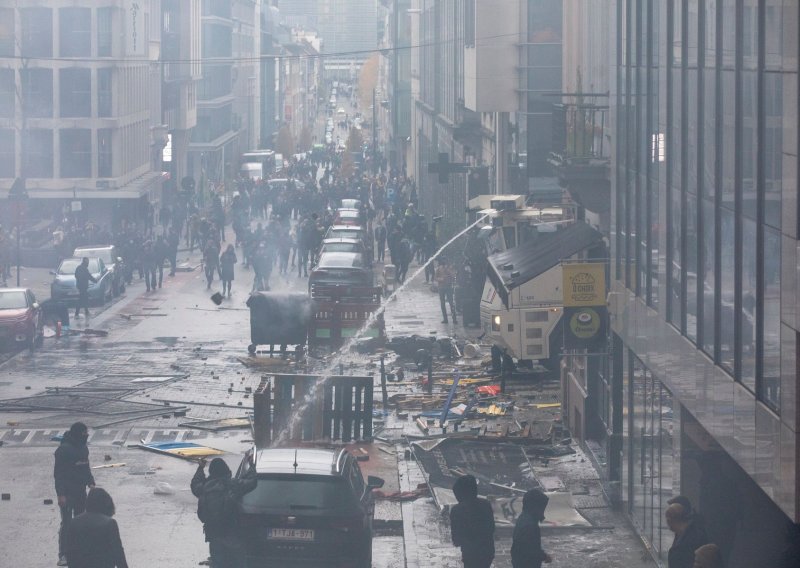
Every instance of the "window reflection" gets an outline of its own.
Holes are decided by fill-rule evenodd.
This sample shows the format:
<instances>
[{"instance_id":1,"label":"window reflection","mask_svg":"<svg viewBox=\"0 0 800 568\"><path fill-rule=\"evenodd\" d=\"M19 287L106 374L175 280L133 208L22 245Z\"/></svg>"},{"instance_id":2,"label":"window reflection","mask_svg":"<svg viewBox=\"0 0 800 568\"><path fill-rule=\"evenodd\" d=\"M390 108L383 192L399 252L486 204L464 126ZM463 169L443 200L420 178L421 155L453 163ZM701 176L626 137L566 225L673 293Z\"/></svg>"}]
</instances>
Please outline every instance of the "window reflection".
<instances>
[{"instance_id":1,"label":"window reflection","mask_svg":"<svg viewBox=\"0 0 800 568\"><path fill-rule=\"evenodd\" d=\"M720 282L721 294L719 319L720 317L720 362L731 374L734 369L735 338L734 297L735 252L734 247L734 215L729 209L723 208L721 212L721 263Z\"/></svg>"},{"instance_id":2,"label":"window reflection","mask_svg":"<svg viewBox=\"0 0 800 568\"><path fill-rule=\"evenodd\" d=\"M780 327L780 285L781 263L781 248L780 233L766 228L765 233L763 257L764 261L763 355L762 376L759 394L762 400L775 410L779 409L780 403Z\"/></svg>"},{"instance_id":3,"label":"window reflection","mask_svg":"<svg viewBox=\"0 0 800 568\"><path fill-rule=\"evenodd\" d=\"M714 357L715 333L715 260L716 256L715 239L715 233L716 221L714 213L714 202L704 198L702 202L703 228L702 243L702 262L697 273L703 278L702 284L703 302L703 335L699 343L705 352Z\"/></svg>"},{"instance_id":4,"label":"window reflection","mask_svg":"<svg viewBox=\"0 0 800 568\"><path fill-rule=\"evenodd\" d=\"M671 199L671 221L668 233L670 242L671 264L670 293L671 301L670 320L675 326L680 326L682 306L682 280L681 231L681 199L679 190L673 187Z\"/></svg>"},{"instance_id":5,"label":"window reflection","mask_svg":"<svg viewBox=\"0 0 800 568\"><path fill-rule=\"evenodd\" d=\"M757 297L757 271L756 222L745 218L743 223L742 288L741 327L740 329L741 345L739 352L741 359L741 373L740 380L748 388L755 391L756 350L755 339L757 313L756 309Z\"/></svg>"},{"instance_id":6,"label":"window reflection","mask_svg":"<svg viewBox=\"0 0 800 568\"><path fill-rule=\"evenodd\" d=\"M668 499L672 496L675 464L673 438L673 403L671 394L638 359L634 358L631 370L632 388L632 406L629 410L632 414L631 445L631 470L628 474L632 481L630 485L629 510L634 523L661 559L666 557L673 538L664 521L664 512Z\"/></svg>"}]
</instances>

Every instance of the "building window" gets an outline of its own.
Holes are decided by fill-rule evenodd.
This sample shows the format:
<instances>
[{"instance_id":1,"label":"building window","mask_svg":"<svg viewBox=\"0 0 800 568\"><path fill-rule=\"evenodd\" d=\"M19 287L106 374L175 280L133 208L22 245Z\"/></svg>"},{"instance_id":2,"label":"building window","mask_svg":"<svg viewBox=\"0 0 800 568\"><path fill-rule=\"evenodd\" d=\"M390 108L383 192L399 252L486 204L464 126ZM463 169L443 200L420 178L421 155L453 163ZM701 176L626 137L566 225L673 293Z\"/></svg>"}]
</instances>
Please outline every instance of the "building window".
<instances>
[{"instance_id":1,"label":"building window","mask_svg":"<svg viewBox=\"0 0 800 568\"><path fill-rule=\"evenodd\" d=\"M12 178L16 177L15 172L15 130L10 129L0 129L0 178Z\"/></svg>"},{"instance_id":2,"label":"building window","mask_svg":"<svg viewBox=\"0 0 800 568\"><path fill-rule=\"evenodd\" d=\"M107 7L97 8L97 53L98 57L110 57L112 54L112 20L113 8Z\"/></svg>"},{"instance_id":3,"label":"building window","mask_svg":"<svg viewBox=\"0 0 800 568\"><path fill-rule=\"evenodd\" d=\"M53 131L48 129L28 129L27 133L23 134L25 143L24 152L22 152L22 171L23 177L30 178L53 178Z\"/></svg>"},{"instance_id":4,"label":"building window","mask_svg":"<svg viewBox=\"0 0 800 568\"><path fill-rule=\"evenodd\" d=\"M757 307L758 300L757 237L756 221L744 218L742 228L742 255L741 264L742 276L741 305L739 326L741 343L736 354L741 358L739 378L744 386L755 393L756 363L756 341L758 312Z\"/></svg>"},{"instance_id":5,"label":"building window","mask_svg":"<svg viewBox=\"0 0 800 568\"><path fill-rule=\"evenodd\" d=\"M53 114L53 73L52 69L34 68L21 70L23 112L25 112L27 118L52 118Z\"/></svg>"},{"instance_id":6,"label":"building window","mask_svg":"<svg viewBox=\"0 0 800 568\"><path fill-rule=\"evenodd\" d=\"M721 365L728 371L732 373L734 369L735 339L735 318L734 314L735 306L735 247L734 243L735 235L734 214L728 208L722 208L720 212L721 234L720 238L721 254L720 262L719 287L721 296L719 300L720 312L716 315L719 319L720 342L720 353L719 357Z\"/></svg>"},{"instance_id":7,"label":"building window","mask_svg":"<svg viewBox=\"0 0 800 568\"><path fill-rule=\"evenodd\" d=\"M15 54L15 30L14 8L0 8L0 57L13 57Z\"/></svg>"},{"instance_id":8,"label":"building window","mask_svg":"<svg viewBox=\"0 0 800 568\"><path fill-rule=\"evenodd\" d=\"M759 341L762 341L760 379L758 386L758 392L759 398L777 412L780 407L781 349L780 297L781 287L781 234L771 229L765 228L764 232L763 269L763 334Z\"/></svg>"},{"instance_id":9,"label":"building window","mask_svg":"<svg viewBox=\"0 0 800 568\"><path fill-rule=\"evenodd\" d=\"M59 10L60 38L59 52L62 57L87 57L91 56L91 8L62 8Z\"/></svg>"},{"instance_id":10,"label":"building window","mask_svg":"<svg viewBox=\"0 0 800 568\"><path fill-rule=\"evenodd\" d=\"M59 70L60 82L60 117L65 118L85 117L87 118L91 116L91 70L82 68L67 68Z\"/></svg>"},{"instance_id":11,"label":"building window","mask_svg":"<svg viewBox=\"0 0 800 568\"><path fill-rule=\"evenodd\" d=\"M87 178L91 177L91 129L62 129L60 132L60 165L61 169L60 173L62 178Z\"/></svg>"},{"instance_id":12,"label":"building window","mask_svg":"<svg viewBox=\"0 0 800 568\"><path fill-rule=\"evenodd\" d=\"M112 129L98 129L97 134L98 160L98 178L105 178L113 177L112 170L113 164L112 141Z\"/></svg>"},{"instance_id":13,"label":"building window","mask_svg":"<svg viewBox=\"0 0 800 568\"><path fill-rule=\"evenodd\" d=\"M25 8L20 10L22 32L21 55L29 57L51 57L53 54L53 32L52 9L48 8Z\"/></svg>"},{"instance_id":14,"label":"building window","mask_svg":"<svg viewBox=\"0 0 800 568\"><path fill-rule=\"evenodd\" d=\"M0 117L5 118L13 118L15 113L16 106L15 77L15 71L12 69L0 69Z\"/></svg>"},{"instance_id":15,"label":"building window","mask_svg":"<svg viewBox=\"0 0 800 568\"><path fill-rule=\"evenodd\" d=\"M113 68L99 68L97 71L97 78L98 116L102 118L112 116L112 88Z\"/></svg>"}]
</instances>

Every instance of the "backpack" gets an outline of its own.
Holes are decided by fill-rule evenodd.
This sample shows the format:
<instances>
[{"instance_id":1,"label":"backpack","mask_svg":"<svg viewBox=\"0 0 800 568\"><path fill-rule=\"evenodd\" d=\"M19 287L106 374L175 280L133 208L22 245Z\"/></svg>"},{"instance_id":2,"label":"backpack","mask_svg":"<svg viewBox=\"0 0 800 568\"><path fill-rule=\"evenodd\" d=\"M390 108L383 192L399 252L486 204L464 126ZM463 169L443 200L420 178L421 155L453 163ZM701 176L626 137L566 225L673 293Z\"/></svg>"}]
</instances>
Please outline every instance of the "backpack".
<instances>
[{"instance_id":1,"label":"backpack","mask_svg":"<svg viewBox=\"0 0 800 568\"><path fill-rule=\"evenodd\" d=\"M236 495L230 483L228 483L218 481L212 484L206 483L199 499L197 513L198 517L204 525L211 525L217 527L223 527L235 524L237 520L239 509L239 503Z\"/></svg>"}]
</instances>

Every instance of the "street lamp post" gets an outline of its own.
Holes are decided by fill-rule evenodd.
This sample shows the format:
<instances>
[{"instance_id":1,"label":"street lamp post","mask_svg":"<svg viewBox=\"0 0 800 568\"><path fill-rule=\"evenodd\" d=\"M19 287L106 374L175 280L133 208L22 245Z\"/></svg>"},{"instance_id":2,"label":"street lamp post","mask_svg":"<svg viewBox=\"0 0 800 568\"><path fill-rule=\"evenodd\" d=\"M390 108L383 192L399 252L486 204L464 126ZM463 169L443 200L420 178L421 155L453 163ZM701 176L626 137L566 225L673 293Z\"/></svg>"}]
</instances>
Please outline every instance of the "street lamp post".
<instances>
[{"instance_id":1,"label":"street lamp post","mask_svg":"<svg viewBox=\"0 0 800 568\"><path fill-rule=\"evenodd\" d=\"M23 213L23 208L28 196L25 186L25 180L22 178L17 178L12 185L9 191L8 198L13 205L16 219L16 286L20 288L21 249L21 225Z\"/></svg>"}]
</instances>

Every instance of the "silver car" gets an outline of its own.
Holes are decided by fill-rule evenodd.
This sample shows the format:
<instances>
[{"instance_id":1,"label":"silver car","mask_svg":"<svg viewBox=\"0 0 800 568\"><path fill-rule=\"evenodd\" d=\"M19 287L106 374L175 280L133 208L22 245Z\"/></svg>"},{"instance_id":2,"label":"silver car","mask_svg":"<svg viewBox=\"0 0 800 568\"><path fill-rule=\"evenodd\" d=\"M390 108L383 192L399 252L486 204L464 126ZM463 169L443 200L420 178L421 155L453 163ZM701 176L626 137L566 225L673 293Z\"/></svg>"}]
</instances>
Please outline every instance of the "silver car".
<instances>
[{"instance_id":1,"label":"silver car","mask_svg":"<svg viewBox=\"0 0 800 568\"><path fill-rule=\"evenodd\" d=\"M71 302L77 301L79 295L75 278L75 271L82 261L82 257L74 257L63 260L54 274L55 278L51 285L51 296L52 300ZM112 285L112 275L100 257L89 257L89 271L98 282L89 282L88 295L90 303L96 303L101 305L113 298Z\"/></svg>"}]
</instances>

